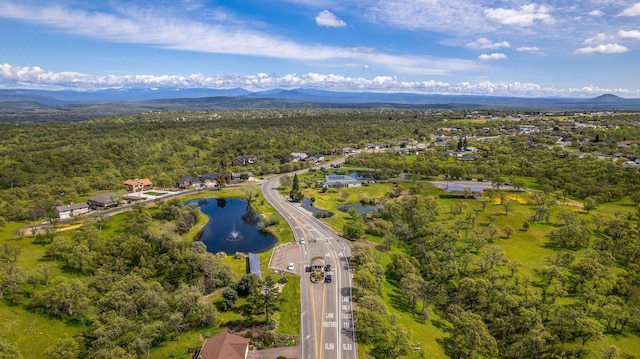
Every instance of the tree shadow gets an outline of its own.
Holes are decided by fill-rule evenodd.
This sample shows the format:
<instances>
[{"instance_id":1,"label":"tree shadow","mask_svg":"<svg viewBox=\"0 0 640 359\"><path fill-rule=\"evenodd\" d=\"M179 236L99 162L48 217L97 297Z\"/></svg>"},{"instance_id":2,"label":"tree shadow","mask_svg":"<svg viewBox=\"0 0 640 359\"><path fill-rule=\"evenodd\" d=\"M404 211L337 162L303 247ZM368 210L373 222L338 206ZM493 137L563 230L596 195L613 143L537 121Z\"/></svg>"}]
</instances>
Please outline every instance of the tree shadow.
<instances>
[{"instance_id":1,"label":"tree shadow","mask_svg":"<svg viewBox=\"0 0 640 359\"><path fill-rule=\"evenodd\" d=\"M390 303L393 308L401 312L405 313L410 314L412 319L417 322L421 324L425 324L426 320L422 314L418 312L413 308L411 308L411 303L409 303L398 288L395 288L388 296L390 299Z\"/></svg>"}]
</instances>

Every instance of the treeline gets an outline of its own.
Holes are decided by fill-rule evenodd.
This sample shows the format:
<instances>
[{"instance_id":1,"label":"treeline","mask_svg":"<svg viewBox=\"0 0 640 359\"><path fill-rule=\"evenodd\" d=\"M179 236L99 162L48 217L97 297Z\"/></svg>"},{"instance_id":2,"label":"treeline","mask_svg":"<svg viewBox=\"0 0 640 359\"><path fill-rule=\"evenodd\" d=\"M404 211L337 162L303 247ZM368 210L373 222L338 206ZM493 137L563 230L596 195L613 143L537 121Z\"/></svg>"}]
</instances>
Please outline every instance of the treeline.
<instances>
[{"instance_id":1,"label":"treeline","mask_svg":"<svg viewBox=\"0 0 640 359\"><path fill-rule=\"evenodd\" d=\"M533 275L521 271L523 263L508 259L501 248L494 244L502 236L508 239L514 230L510 225L500 229L492 225L490 207L481 202L458 213L448 212L453 220L443 221L439 202L415 189L385 202L384 207L366 218L366 231L375 230L378 236L389 239L388 248L394 243L403 251L390 253L390 262L384 269L378 264L370 246L358 246L354 248L352 261L356 271L353 277L358 308L355 314L357 335L361 343L371 346L369 354L376 358L400 357L412 351L407 330L387 308L381 298L385 281L396 287L394 307L411 313L416 320L431 321L448 335L438 342L450 358L579 358L585 356L587 342L601 340L606 334L617 335L640 334L640 237L638 231L638 214L605 217L594 213L589 221L573 212L561 211L554 217L539 220L556 225L548 240L548 246L555 249L555 254L544 259L543 264L533 270ZM613 345L606 348L603 357L616 358L623 354ZM533 202L530 206L534 216L538 205ZM625 358L632 358L634 353L625 353ZM479 221L480 214L489 222Z\"/></svg>"},{"instance_id":2,"label":"treeline","mask_svg":"<svg viewBox=\"0 0 640 359\"><path fill-rule=\"evenodd\" d=\"M216 323L217 311L211 302L201 301L202 296L229 285L232 276L230 267L218 256L208 253L203 243L187 241L178 235L196 223L198 208L183 205L178 199L158 204L155 217L139 207L126 213L121 226L105 220L84 226L70 235L57 235L38 234L37 241L46 245L46 255L37 267L27 268L18 265L20 248L6 243L0 250L0 299L42 314L86 327L78 336L60 339L49 348L43 348L48 358L135 358L148 356L150 349L167 340L179 338L182 332L195 328L207 327Z\"/></svg>"},{"instance_id":3,"label":"treeline","mask_svg":"<svg viewBox=\"0 0 640 359\"><path fill-rule=\"evenodd\" d=\"M470 142L479 149L475 161L465 161L457 160L447 153L428 151L412 157L401 153L382 153L364 154L348 157L346 164L349 165L375 169L380 175L389 178L404 172L422 177L445 176L454 179L478 179L492 181L499 187L507 183L522 189L525 185L516 177L527 177L535 179L542 191L549 193L556 193L561 196L570 196L582 199L590 198L599 203L612 201L635 192L640 192L640 177L637 170L627 170L618 162L600 159L596 156L587 156L580 158L558 148L550 148L536 144L536 137L522 136L507 137L484 143Z\"/></svg>"},{"instance_id":4,"label":"treeline","mask_svg":"<svg viewBox=\"0 0 640 359\"><path fill-rule=\"evenodd\" d=\"M156 187L174 187L178 179L184 176L219 172L229 178L231 172L251 171L257 175L292 171L310 166L305 162L291 162L291 152L305 152L310 155L340 153L343 147L363 147L369 142L386 142L405 137L419 127L431 126L432 118L419 111L381 110L343 110L302 109L298 110L268 110L150 113L118 116L90 121L7 124L0 124L0 215L10 222L52 216L52 208L57 205L72 203L95 192L124 190L123 181L132 178L150 178ZM253 153L259 160L254 166L231 167L232 158Z\"/></svg>"}]
</instances>

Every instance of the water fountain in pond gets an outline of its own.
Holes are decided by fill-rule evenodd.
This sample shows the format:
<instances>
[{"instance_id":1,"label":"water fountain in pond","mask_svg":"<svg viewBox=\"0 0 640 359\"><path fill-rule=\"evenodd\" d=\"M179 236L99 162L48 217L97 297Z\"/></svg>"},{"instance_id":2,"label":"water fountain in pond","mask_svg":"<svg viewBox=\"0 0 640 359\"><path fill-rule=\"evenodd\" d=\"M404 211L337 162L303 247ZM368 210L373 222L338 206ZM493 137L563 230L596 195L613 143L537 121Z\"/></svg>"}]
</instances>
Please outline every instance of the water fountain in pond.
<instances>
[{"instance_id":1,"label":"water fountain in pond","mask_svg":"<svg viewBox=\"0 0 640 359\"><path fill-rule=\"evenodd\" d=\"M229 241L239 241L243 239L245 239L244 238L240 232L235 229L235 221L233 224L233 228L229 235L226 239Z\"/></svg>"}]
</instances>

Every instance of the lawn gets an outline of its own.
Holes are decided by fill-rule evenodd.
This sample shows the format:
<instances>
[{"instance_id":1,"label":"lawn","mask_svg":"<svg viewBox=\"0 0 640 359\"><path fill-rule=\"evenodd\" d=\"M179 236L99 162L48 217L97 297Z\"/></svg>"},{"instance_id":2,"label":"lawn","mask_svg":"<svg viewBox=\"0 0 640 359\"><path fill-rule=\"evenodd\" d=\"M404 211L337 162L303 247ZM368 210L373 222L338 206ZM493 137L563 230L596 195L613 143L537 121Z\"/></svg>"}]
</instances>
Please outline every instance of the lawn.
<instances>
[{"instance_id":1,"label":"lawn","mask_svg":"<svg viewBox=\"0 0 640 359\"><path fill-rule=\"evenodd\" d=\"M59 339L72 336L86 328L82 326L71 325L59 320L50 318L27 311L20 306L10 306L3 303L0 306L0 335L5 338L16 343L24 359L25 358L44 358L44 350L55 343Z\"/></svg>"}]
</instances>

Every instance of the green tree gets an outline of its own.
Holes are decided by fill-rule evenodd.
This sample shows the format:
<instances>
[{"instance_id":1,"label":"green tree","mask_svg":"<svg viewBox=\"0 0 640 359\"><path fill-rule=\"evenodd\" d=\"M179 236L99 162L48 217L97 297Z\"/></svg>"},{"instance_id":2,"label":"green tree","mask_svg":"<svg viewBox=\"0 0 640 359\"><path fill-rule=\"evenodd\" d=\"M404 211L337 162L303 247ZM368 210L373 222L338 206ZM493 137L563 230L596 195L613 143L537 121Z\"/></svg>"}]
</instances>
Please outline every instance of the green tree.
<instances>
[{"instance_id":1,"label":"green tree","mask_svg":"<svg viewBox=\"0 0 640 359\"><path fill-rule=\"evenodd\" d=\"M502 230L505 235L505 236L508 240L514 232L515 231L513 227L509 225L506 225Z\"/></svg>"},{"instance_id":2,"label":"green tree","mask_svg":"<svg viewBox=\"0 0 640 359\"><path fill-rule=\"evenodd\" d=\"M575 249L587 247L590 239L590 231L584 221L578 217L575 213L566 213L563 217L565 221L564 225L557 229L552 230L550 233L550 243L554 246L565 249Z\"/></svg>"},{"instance_id":3,"label":"green tree","mask_svg":"<svg viewBox=\"0 0 640 359\"><path fill-rule=\"evenodd\" d=\"M411 306L412 310L415 309L417 301L421 296L421 291L424 287L425 283L424 279L417 274L411 273L402 278L400 282L400 288L404 297L406 297Z\"/></svg>"},{"instance_id":4,"label":"green tree","mask_svg":"<svg viewBox=\"0 0 640 359\"><path fill-rule=\"evenodd\" d=\"M276 303L279 297L279 292L275 281L272 276L267 276L264 281L260 281L259 286L254 289L247 299L248 310L253 314L265 314L265 322L269 323L270 315L276 310Z\"/></svg>"},{"instance_id":5,"label":"green tree","mask_svg":"<svg viewBox=\"0 0 640 359\"><path fill-rule=\"evenodd\" d=\"M17 347L16 343L13 342L3 337L0 337L0 358L5 359L21 359L23 358Z\"/></svg>"},{"instance_id":6,"label":"green tree","mask_svg":"<svg viewBox=\"0 0 640 359\"><path fill-rule=\"evenodd\" d=\"M222 299L221 308L223 311L227 311L231 309L235 304L235 303L238 298L238 294L236 290L230 287L224 290L222 294Z\"/></svg>"},{"instance_id":7,"label":"green tree","mask_svg":"<svg viewBox=\"0 0 640 359\"><path fill-rule=\"evenodd\" d=\"M66 279L62 277L57 277L52 281L51 286L46 288L44 291L37 294L32 301L33 306L43 308L47 314L56 317L73 317L75 316L82 317L88 313L91 307L91 304L86 284L80 279Z\"/></svg>"},{"instance_id":8,"label":"green tree","mask_svg":"<svg viewBox=\"0 0 640 359\"><path fill-rule=\"evenodd\" d=\"M493 358L498 356L498 352L496 339L490 334L485 324L480 316L474 313L466 311L458 307L453 307L449 316L452 327L449 338L445 339L445 351L451 358L467 358L471 359L480 358Z\"/></svg>"},{"instance_id":9,"label":"green tree","mask_svg":"<svg viewBox=\"0 0 640 359\"><path fill-rule=\"evenodd\" d=\"M80 353L80 347L78 343L75 339L68 337L59 339L53 344L46 348L44 352L47 358L56 359L74 359L79 357Z\"/></svg>"},{"instance_id":10,"label":"green tree","mask_svg":"<svg viewBox=\"0 0 640 359\"><path fill-rule=\"evenodd\" d=\"M300 189L299 182L297 174L294 174L294 176L292 184L292 188L289 195L291 200L296 203L301 202L304 197Z\"/></svg>"},{"instance_id":11,"label":"green tree","mask_svg":"<svg viewBox=\"0 0 640 359\"><path fill-rule=\"evenodd\" d=\"M583 206L585 210L586 210L588 214L589 212L597 207L598 203L593 197L587 197L584 202Z\"/></svg>"}]
</instances>

